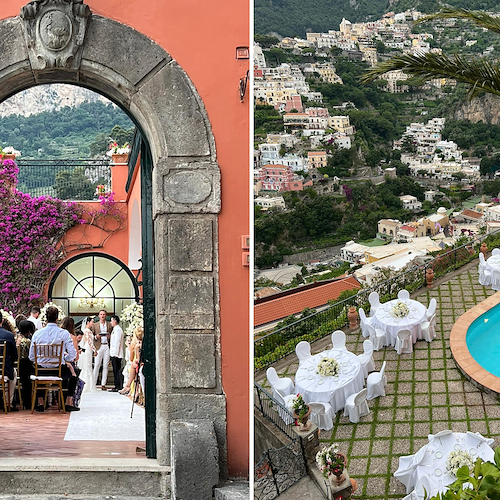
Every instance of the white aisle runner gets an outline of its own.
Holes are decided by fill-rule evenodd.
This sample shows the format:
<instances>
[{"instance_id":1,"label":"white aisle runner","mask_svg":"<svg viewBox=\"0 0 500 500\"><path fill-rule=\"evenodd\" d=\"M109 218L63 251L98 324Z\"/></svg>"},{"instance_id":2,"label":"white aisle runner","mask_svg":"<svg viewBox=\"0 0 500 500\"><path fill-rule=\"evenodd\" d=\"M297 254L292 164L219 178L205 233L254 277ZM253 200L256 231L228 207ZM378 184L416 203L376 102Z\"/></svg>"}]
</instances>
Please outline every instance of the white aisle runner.
<instances>
[{"instance_id":1,"label":"white aisle runner","mask_svg":"<svg viewBox=\"0 0 500 500\"><path fill-rule=\"evenodd\" d=\"M134 406L133 418L130 418L132 402L129 398L119 394L106 391L98 391L93 393L86 393L82 394L80 405L81 411L71 413L68 427L64 440L69 441L145 441L145 410L137 405Z\"/></svg>"}]
</instances>

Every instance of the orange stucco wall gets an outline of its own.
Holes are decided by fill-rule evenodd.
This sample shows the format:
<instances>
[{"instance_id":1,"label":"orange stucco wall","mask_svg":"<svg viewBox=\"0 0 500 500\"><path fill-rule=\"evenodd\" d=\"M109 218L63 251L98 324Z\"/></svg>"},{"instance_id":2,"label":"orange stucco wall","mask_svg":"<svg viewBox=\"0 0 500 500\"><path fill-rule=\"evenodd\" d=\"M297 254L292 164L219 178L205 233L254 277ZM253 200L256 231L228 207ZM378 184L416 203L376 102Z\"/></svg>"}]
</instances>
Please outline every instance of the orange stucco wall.
<instances>
[{"instance_id":1,"label":"orange stucco wall","mask_svg":"<svg viewBox=\"0 0 500 500\"><path fill-rule=\"evenodd\" d=\"M181 2L150 0L85 0L94 13L114 19L130 26L149 37L164 48L188 74L204 103L213 129L222 179L222 210L219 220L219 250L222 366L223 385L227 398L227 421L229 474L233 476L248 476L249 381L249 271L242 264L241 236L249 233L249 88L244 103L240 103L238 88L240 78L244 77L249 66L249 60L236 60L235 54L237 46L249 46L249 0L228 1L224 0L185 0ZM2 0L2 18L18 15L21 7L29 0Z\"/></svg>"}]
</instances>

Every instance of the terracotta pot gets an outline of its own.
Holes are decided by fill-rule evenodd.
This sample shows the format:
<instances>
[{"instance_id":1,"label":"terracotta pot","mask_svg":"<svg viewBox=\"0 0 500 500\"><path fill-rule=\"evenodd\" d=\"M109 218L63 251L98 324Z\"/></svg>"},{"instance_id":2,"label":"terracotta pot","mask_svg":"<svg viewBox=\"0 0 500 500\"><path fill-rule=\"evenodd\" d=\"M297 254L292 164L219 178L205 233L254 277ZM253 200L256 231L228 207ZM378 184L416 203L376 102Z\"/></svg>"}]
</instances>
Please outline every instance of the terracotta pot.
<instances>
[{"instance_id":1,"label":"terracotta pot","mask_svg":"<svg viewBox=\"0 0 500 500\"><path fill-rule=\"evenodd\" d=\"M347 314L347 317L350 323L349 325L350 329L355 329L357 326L358 316L359 318L358 313L355 307L350 307Z\"/></svg>"},{"instance_id":2,"label":"terracotta pot","mask_svg":"<svg viewBox=\"0 0 500 500\"><path fill-rule=\"evenodd\" d=\"M293 414L294 418L297 420L300 433L301 432L307 431L310 429L311 425L311 421L309 420L309 416L311 412L311 409L309 408L307 413L301 418L299 418L299 416L294 409Z\"/></svg>"},{"instance_id":3,"label":"terracotta pot","mask_svg":"<svg viewBox=\"0 0 500 500\"><path fill-rule=\"evenodd\" d=\"M429 288L433 287L434 273L432 268L428 268L426 272L425 278L428 289Z\"/></svg>"},{"instance_id":4,"label":"terracotta pot","mask_svg":"<svg viewBox=\"0 0 500 500\"><path fill-rule=\"evenodd\" d=\"M112 158L113 163L118 164L128 163L129 154L114 154L113 153Z\"/></svg>"},{"instance_id":5,"label":"terracotta pot","mask_svg":"<svg viewBox=\"0 0 500 500\"><path fill-rule=\"evenodd\" d=\"M351 481L352 493L353 493L358 489L358 485L356 480L352 478L351 477Z\"/></svg>"},{"instance_id":6,"label":"terracotta pot","mask_svg":"<svg viewBox=\"0 0 500 500\"><path fill-rule=\"evenodd\" d=\"M2 153L1 158L3 160L8 159L15 160L16 156L13 154Z\"/></svg>"},{"instance_id":7,"label":"terracotta pot","mask_svg":"<svg viewBox=\"0 0 500 500\"><path fill-rule=\"evenodd\" d=\"M488 250L486 243L482 243L480 247L480 250L483 254L486 259L486 254Z\"/></svg>"}]
</instances>

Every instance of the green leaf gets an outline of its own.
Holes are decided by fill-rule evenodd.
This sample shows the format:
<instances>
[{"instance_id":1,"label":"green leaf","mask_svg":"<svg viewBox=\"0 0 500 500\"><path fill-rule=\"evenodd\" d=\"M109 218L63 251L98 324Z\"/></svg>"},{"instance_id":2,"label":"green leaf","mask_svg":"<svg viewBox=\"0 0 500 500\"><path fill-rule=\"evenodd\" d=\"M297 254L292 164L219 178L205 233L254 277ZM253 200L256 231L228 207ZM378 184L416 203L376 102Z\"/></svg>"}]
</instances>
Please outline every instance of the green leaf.
<instances>
[{"instance_id":1,"label":"green leaf","mask_svg":"<svg viewBox=\"0 0 500 500\"><path fill-rule=\"evenodd\" d=\"M474 477L478 479L481 472L481 469L482 459L480 458L479 457L476 461L474 469Z\"/></svg>"},{"instance_id":2,"label":"green leaf","mask_svg":"<svg viewBox=\"0 0 500 500\"><path fill-rule=\"evenodd\" d=\"M495 463L500 469L500 447L497 447L495 450L494 457Z\"/></svg>"},{"instance_id":3,"label":"green leaf","mask_svg":"<svg viewBox=\"0 0 500 500\"><path fill-rule=\"evenodd\" d=\"M500 471L497 466L496 466L490 462L485 462L481 464L481 475L484 477L489 476L496 477L496 478L500 477Z\"/></svg>"},{"instance_id":4,"label":"green leaf","mask_svg":"<svg viewBox=\"0 0 500 500\"><path fill-rule=\"evenodd\" d=\"M489 476L484 477L478 490L478 494L479 493L484 495L497 486L495 479L495 478L489 475Z\"/></svg>"},{"instance_id":5,"label":"green leaf","mask_svg":"<svg viewBox=\"0 0 500 500\"><path fill-rule=\"evenodd\" d=\"M456 476L458 481L468 481L470 476L469 468L468 467L464 465L458 469Z\"/></svg>"}]
</instances>

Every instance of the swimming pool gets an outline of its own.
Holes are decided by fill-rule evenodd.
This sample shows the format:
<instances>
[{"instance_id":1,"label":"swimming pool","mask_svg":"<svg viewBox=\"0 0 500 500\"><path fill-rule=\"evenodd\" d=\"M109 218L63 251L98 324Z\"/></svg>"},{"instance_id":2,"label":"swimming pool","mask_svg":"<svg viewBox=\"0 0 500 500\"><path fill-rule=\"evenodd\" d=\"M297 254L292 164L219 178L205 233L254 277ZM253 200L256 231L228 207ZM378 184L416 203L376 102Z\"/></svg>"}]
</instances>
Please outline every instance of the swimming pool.
<instances>
[{"instance_id":1,"label":"swimming pool","mask_svg":"<svg viewBox=\"0 0 500 500\"><path fill-rule=\"evenodd\" d=\"M466 345L471 355L477 363L490 373L500 378L500 304L498 304L474 320L470 325L467 331L466 338Z\"/></svg>"}]
</instances>

